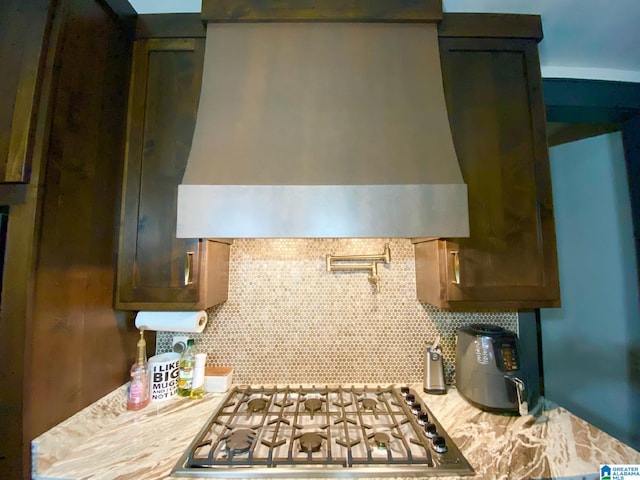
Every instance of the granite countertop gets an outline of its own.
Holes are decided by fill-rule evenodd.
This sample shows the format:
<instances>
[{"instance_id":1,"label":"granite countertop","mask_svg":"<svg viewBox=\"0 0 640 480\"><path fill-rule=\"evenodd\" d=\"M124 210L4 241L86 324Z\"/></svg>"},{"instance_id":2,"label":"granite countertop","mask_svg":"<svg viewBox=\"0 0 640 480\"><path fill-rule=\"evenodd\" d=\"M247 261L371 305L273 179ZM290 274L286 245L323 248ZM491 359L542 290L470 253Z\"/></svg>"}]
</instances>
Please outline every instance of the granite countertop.
<instances>
[{"instance_id":1,"label":"granite countertop","mask_svg":"<svg viewBox=\"0 0 640 480\"><path fill-rule=\"evenodd\" d=\"M207 394L200 400L176 397L161 403L153 403L139 412L126 411L126 386L122 386L32 441L32 457L33 479L63 479L166 479L181 455L223 398L224 394ZM459 477L467 479L598 479L599 464L640 464L640 453L547 400L541 399L535 416L514 417L484 412L466 403L452 387L446 395L424 395L423 399L475 470L476 476ZM421 391L421 385L411 385L417 391Z\"/></svg>"}]
</instances>

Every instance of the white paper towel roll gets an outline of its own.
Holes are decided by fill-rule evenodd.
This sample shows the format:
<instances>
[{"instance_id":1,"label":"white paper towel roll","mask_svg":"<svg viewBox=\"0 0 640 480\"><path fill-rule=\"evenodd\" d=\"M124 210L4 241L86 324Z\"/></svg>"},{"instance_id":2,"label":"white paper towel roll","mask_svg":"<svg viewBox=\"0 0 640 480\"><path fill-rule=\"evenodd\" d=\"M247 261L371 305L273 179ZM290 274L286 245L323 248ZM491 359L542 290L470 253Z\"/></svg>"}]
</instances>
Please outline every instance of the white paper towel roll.
<instances>
[{"instance_id":1,"label":"white paper towel roll","mask_svg":"<svg viewBox=\"0 0 640 480\"><path fill-rule=\"evenodd\" d=\"M136 315L135 324L138 329L143 328L149 330L179 332L190 332L201 333L207 324L208 318L206 311L203 310L199 311L173 311L169 312L165 311L141 311Z\"/></svg>"}]
</instances>

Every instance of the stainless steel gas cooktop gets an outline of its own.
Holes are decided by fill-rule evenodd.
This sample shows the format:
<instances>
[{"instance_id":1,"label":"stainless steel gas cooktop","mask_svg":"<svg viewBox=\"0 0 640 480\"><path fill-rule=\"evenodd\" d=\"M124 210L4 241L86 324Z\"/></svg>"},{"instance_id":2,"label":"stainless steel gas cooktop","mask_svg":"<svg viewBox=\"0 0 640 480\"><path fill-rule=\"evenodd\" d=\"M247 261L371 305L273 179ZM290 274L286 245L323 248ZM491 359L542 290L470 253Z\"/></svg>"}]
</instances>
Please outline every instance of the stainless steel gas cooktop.
<instances>
[{"instance_id":1,"label":"stainless steel gas cooktop","mask_svg":"<svg viewBox=\"0 0 640 480\"><path fill-rule=\"evenodd\" d=\"M198 434L172 471L172 475L185 477L246 478L429 476L468 475L474 471L416 392L406 387L326 387L315 388L291 387L256 388L252 387L236 387L231 390Z\"/></svg>"}]
</instances>

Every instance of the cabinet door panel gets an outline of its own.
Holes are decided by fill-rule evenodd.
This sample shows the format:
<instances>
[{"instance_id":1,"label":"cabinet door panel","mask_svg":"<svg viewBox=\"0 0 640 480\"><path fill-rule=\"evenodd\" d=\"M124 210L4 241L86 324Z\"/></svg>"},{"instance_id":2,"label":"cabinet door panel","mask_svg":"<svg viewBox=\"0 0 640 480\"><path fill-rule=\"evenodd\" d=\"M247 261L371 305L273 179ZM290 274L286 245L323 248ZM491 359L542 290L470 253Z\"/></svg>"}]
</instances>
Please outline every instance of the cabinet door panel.
<instances>
[{"instance_id":1,"label":"cabinet door panel","mask_svg":"<svg viewBox=\"0 0 640 480\"><path fill-rule=\"evenodd\" d=\"M177 187L182 178L188 157L194 129L199 97L204 47L204 39L187 38L183 39L151 39L136 42L130 100L126 167L123 197L123 208L116 306L129 309L184 309L205 308L210 305L206 295L211 286L209 279L203 278L209 270L201 264L206 261L210 242L194 239L176 239Z\"/></svg>"},{"instance_id":2,"label":"cabinet door panel","mask_svg":"<svg viewBox=\"0 0 640 480\"><path fill-rule=\"evenodd\" d=\"M470 237L450 239L458 245L459 283L447 281L442 284L445 307L484 308L527 308L558 305L559 292L549 168L536 43L530 41L518 40L441 38L441 55L445 93L454 143L464 179L468 187L470 228ZM452 262L441 259L437 264L443 269ZM450 277L450 272L440 272L441 280ZM442 245L438 250L444 252L450 250Z\"/></svg>"},{"instance_id":3,"label":"cabinet door panel","mask_svg":"<svg viewBox=\"0 0 640 480\"><path fill-rule=\"evenodd\" d=\"M457 74L450 84L451 117L458 156L471 201L469 206L471 221L469 239L456 239L461 248L461 273L466 287L498 286L525 285L539 285L543 267L539 253L542 249L539 243L536 201L536 181L527 93L522 52L481 52L451 52L448 58ZM484 87L480 92L467 88L462 79L472 77Z\"/></svg>"}]
</instances>

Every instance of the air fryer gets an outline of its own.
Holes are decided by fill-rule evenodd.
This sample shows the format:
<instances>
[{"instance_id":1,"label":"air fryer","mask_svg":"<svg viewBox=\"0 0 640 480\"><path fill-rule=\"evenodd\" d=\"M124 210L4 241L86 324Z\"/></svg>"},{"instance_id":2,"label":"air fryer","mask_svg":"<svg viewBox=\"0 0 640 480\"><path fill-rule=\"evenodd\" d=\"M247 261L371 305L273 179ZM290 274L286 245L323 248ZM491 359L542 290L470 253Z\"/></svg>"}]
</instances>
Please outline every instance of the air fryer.
<instances>
[{"instance_id":1,"label":"air fryer","mask_svg":"<svg viewBox=\"0 0 640 480\"><path fill-rule=\"evenodd\" d=\"M487 324L472 324L458 329L456 360L456 387L461 396L471 404L485 411L523 414L527 412L526 371L519 354L519 342L516 334L499 326Z\"/></svg>"}]
</instances>

